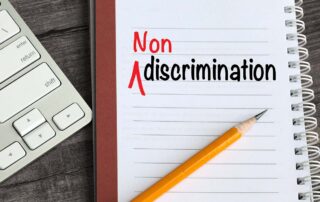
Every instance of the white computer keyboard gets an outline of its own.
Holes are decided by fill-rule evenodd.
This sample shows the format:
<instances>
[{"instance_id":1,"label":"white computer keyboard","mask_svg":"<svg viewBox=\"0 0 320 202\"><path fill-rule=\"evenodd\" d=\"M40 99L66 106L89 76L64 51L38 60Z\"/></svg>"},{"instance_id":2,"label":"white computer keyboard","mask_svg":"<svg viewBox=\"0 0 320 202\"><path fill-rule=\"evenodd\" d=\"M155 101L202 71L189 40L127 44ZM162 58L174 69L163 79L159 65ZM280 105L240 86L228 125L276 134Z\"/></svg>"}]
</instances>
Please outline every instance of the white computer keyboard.
<instances>
[{"instance_id":1,"label":"white computer keyboard","mask_svg":"<svg viewBox=\"0 0 320 202\"><path fill-rule=\"evenodd\" d=\"M92 118L92 114L91 110L44 48L18 14L7 0L0 0L0 113L0 183L28 164L33 161L89 123Z\"/></svg>"}]
</instances>

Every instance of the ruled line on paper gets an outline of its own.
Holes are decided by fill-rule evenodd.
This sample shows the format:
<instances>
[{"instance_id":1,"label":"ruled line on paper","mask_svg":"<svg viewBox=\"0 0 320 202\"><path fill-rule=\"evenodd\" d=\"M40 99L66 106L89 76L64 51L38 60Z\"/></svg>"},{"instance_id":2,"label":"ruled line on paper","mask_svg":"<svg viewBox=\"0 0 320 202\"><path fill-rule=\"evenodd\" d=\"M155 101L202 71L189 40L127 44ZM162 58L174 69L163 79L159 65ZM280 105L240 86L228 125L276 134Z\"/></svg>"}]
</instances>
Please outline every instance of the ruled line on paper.
<instances>
[{"instance_id":1,"label":"ruled line on paper","mask_svg":"<svg viewBox=\"0 0 320 202\"><path fill-rule=\"evenodd\" d=\"M173 191L169 191L165 194L278 194L281 192L262 192L264 191L258 192L230 192L232 191L224 192L194 192L196 191L188 192L189 191L181 192ZM144 192L142 191L136 191L134 192L139 193Z\"/></svg>"},{"instance_id":2,"label":"ruled line on paper","mask_svg":"<svg viewBox=\"0 0 320 202\"><path fill-rule=\"evenodd\" d=\"M171 151L199 151L202 149L185 148L162 148L148 147L142 148L142 147L140 148L131 148L134 150L154 150ZM246 151L263 152L273 152L278 151L275 149L227 149L224 151L235 151L239 152L243 151L248 152Z\"/></svg>"},{"instance_id":3,"label":"ruled line on paper","mask_svg":"<svg viewBox=\"0 0 320 202\"><path fill-rule=\"evenodd\" d=\"M267 110L272 110L275 108L269 107L190 107L172 106L132 106L132 108L143 109L193 109L197 110L202 109L206 110L210 109L215 110L262 110L269 109Z\"/></svg>"},{"instance_id":4,"label":"ruled line on paper","mask_svg":"<svg viewBox=\"0 0 320 202\"><path fill-rule=\"evenodd\" d=\"M189 177L186 179L197 179L195 180L202 179L213 179L220 180L218 179L229 180L277 180L281 178L275 177ZM160 176L135 176L135 178L140 179L161 179L165 176L158 177Z\"/></svg>"},{"instance_id":5,"label":"ruled line on paper","mask_svg":"<svg viewBox=\"0 0 320 202\"><path fill-rule=\"evenodd\" d=\"M268 28L266 27L159 27L141 26L133 26L132 29L137 29L142 30L140 29L149 30L147 29L152 30L238 30L236 31L245 30L268 30Z\"/></svg>"},{"instance_id":6,"label":"ruled line on paper","mask_svg":"<svg viewBox=\"0 0 320 202\"><path fill-rule=\"evenodd\" d=\"M225 97L229 96L242 97L260 97L270 97L273 95L271 94L214 94L196 93L152 93L148 92L147 95L161 95L178 96L210 96ZM139 92L134 92L131 94L136 95L140 95L141 97L141 93Z\"/></svg>"},{"instance_id":7,"label":"ruled line on paper","mask_svg":"<svg viewBox=\"0 0 320 202\"><path fill-rule=\"evenodd\" d=\"M237 54L239 53L234 54L220 53L219 54L215 53L158 53L140 52L133 52L130 54L139 55L163 55L180 56L216 56L237 57L235 56L244 57L254 57L252 56L261 57L266 57L271 55L267 53L258 54L254 53L249 53Z\"/></svg>"},{"instance_id":8,"label":"ruled line on paper","mask_svg":"<svg viewBox=\"0 0 320 202\"><path fill-rule=\"evenodd\" d=\"M253 80L243 81L227 80L195 80L180 80L176 81L172 80L145 80L144 78L143 82L172 82L177 83L181 82L198 83L205 83L203 82L210 83L242 83L269 83L274 82L271 80L257 81ZM143 69L144 69L144 67L140 67Z\"/></svg>"},{"instance_id":9,"label":"ruled line on paper","mask_svg":"<svg viewBox=\"0 0 320 202\"><path fill-rule=\"evenodd\" d=\"M209 162L204 165L213 165L218 166L216 165L223 166L227 166L225 165L232 166L239 166L237 165L244 166L274 166L278 165L278 164L274 162L266 163L211 163ZM134 162L134 164L144 164L167 165L179 165L183 163L184 162Z\"/></svg>"},{"instance_id":10,"label":"ruled line on paper","mask_svg":"<svg viewBox=\"0 0 320 202\"><path fill-rule=\"evenodd\" d=\"M252 43L256 44L257 43L261 43L266 44L264 43L268 43L270 42L266 40L256 41L244 41L238 40L240 41L235 41L219 40L213 41L209 40L197 41L193 40L177 41L173 40L170 42L177 43L233 43L231 44L238 43L248 43L248 44Z\"/></svg>"},{"instance_id":11,"label":"ruled line on paper","mask_svg":"<svg viewBox=\"0 0 320 202\"><path fill-rule=\"evenodd\" d=\"M132 120L135 122L150 122L167 123L215 123L230 124L228 123L236 124L243 123L240 121L199 121L201 120L197 121L193 120L194 121L184 120ZM276 122L272 121L259 121L255 123L258 124L273 124Z\"/></svg>"},{"instance_id":12,"label":"ruled line on paper","mask_svg":"<svg viewBox=\"0 0 320 202\"><path fill-rule=\"evenodd\" d=\"M161 137L219 137L222 135L191 135L175 134L150 134L143 133L139 134L132 134L135 136L145 136L158 137L156 136ZM276 137L276 135L243 135L244 138L272 138Z\"/></svg>"},{"instance_id":13,"label":"ruled line on paper","mask_svg":"<svg viewBox=\"0 0 320 202\"><path fill-rule=\"evenodd\" d=\"M265 44L271 42L267 40L169 40L173 43L233 43L231 44L238 43L246 43L251 44L251 43L255 44L257 43L261 43ZM146 42L148 43L152 42L152 41L147 39ZM130 42L133 43L134 43L134 39Z\"/></svg>"}]
</instances>

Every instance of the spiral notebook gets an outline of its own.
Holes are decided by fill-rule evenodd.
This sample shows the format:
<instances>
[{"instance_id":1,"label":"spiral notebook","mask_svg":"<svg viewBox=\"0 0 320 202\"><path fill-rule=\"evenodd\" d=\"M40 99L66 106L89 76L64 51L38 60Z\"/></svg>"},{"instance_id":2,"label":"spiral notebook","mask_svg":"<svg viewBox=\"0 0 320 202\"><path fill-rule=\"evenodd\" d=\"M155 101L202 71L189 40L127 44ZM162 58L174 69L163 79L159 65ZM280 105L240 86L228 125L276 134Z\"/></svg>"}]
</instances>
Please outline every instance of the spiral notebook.
<instances>
[{"instance_id":1,"label":"spiral notebook","mask_svg":"<svg viewBox=\"0 0 320 202\"><path fill-rule=\"evenodd\" d=\"M312 131L317 127L316 119L311 116L315 113L315 105L310 102L314 97L312 89L308 89L312 84L312 78L308 74L311 65L306 61L309 52L303 47L306 43L306 37L301 33L304 31L302 1L284 0L157 0L150 1L144 0L107 2L97 0L96 5L96 65L97 195L98 201L111 201L128 202L235 124L260 112L265 109L269 109L268 113L239 141L170 191L158 200L162 202L212 202L291 202L319 200L318 184L319 161L319 148L315 146L318 140L318 134ZM221 79L192 79L192 73L187 71L185 79L176 79L179 75L183 78L182 69L176 70L168 75L168 79L162 79L167 76L155 65L167 64L163 71L170 71L174 64L214 64L223 63L229 69L234 64L242 65L244 60L253 65L273 64L275 71L260 79L248 79L250 74L261 74L262 69L242 71L240 80L232 79L224 72ZM144 70L153 62L154 72ZM243 79L243 74L247 74L247 79Z\"/></svg>"}]
</instances>

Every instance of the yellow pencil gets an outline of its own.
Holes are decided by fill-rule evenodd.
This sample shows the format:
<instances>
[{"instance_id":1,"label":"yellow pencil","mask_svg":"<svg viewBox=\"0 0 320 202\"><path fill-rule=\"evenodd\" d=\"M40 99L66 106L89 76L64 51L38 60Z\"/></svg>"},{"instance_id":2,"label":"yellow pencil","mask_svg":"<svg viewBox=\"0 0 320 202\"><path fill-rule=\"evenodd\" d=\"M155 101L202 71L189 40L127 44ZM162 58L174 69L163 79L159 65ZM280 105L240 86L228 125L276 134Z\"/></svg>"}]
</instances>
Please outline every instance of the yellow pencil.
<instances>
[{"instance_id":1,"label":"yellow pencil","mask_svg":"<svg viewBox=\"0 0 320 202\"><path fill-rule=\"evenodd\" d=\"M244 134L265 114L267 110L266 110L253 117L237 125L226 132L221 136L203 149L177 168L157 182L145 191L144 191L130 202L152 202L158 198L172 188L206 163L240 138Z\"/></svg>"}]
</instances>

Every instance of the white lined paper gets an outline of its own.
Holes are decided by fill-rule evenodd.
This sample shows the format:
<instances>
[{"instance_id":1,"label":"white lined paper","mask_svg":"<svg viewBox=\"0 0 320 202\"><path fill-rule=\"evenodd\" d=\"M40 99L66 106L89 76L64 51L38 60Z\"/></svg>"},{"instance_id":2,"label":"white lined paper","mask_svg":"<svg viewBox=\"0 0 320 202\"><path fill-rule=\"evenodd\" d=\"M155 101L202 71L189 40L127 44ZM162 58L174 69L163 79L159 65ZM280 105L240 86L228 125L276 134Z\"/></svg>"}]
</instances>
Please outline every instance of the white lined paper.
<instances>
[{"instance_id":1,"label":"white lined paper","mask_svg":"<svg viewBox=\"0 0 320 202\"><path fill-rule=\"evenodd\" d=\"M292 4L292 0L264 0L260 1L248 0L237 1L233 0L215 1L201 0L196 3L190 0L180 1L159 0L155 1L138 0L133 2L117 1L117 89L118 133L118 195L121 202L129 201L216 138L232 126L260 112L264 109L269 109L268 113L244 137L157 201L191 201L241 202L298 201L297 193L302 189L296 184L297 172L295 168L296 160L294 148L290 90L288 62L286 51L287 43L285 39L287 31L284 25L283 7ZM198 63L210 63L214 57L221 63L229 64L241 64L242 59L254 59L255 63L274 64L277 70L277 81L245 81L241 82L225 81L142 81L147 95L142 97L135 82L133 89L127 89L134 61L139 60L141 74L143 75L144 65L150 61L150 55L154 55L163 63L171 64L175 63L182 64L190 63L190 58L195 58ZM140 31L142 37L144 31L148 31L148 37L168 38L172 41L173 53L133 52L133 31ZM303 159L308 160L304 154Z\"/></svg>"}]
</instances>

